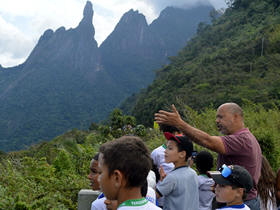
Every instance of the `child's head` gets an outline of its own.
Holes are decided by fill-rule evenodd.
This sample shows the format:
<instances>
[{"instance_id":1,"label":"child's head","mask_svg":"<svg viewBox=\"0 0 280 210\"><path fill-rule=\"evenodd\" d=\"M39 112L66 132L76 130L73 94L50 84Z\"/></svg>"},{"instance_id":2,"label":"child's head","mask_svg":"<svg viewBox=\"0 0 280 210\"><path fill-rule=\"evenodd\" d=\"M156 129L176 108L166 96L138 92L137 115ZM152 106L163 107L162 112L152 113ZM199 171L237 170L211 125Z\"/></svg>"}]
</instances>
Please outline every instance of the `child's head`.
<instances>
[{"instance_id":1,"label":"child's head","mask_svg":"<svg viewBox=\"0 0 280 210\"><path fill-rule=\"evenodd\" d=\"M168 132L174 134L177 132L180 132L179 129L176 128L176 127L164 124L159 124L160 130L163 132Z\"/></svg>"},{"instance_id":2,"label":"child's head","mask_svg":"<svg viewBox=\"0 0 280 210\"><path fill-rule=\"evenodd\" d=\"M193 145L191 141L184 135L176 135L176 136L171 133L167 132L163 133L168 141L167 145L167 149L165 151L165 161L169 163L169 162L173 162L178 160L179 159L183 159L181 160L187 161L188 158L191 157L193 149Z\"/></svg>"},{"instance_id":3,"label":"child's head","mask_svg":"<svg viewBox=\"0 0 280 210\"><path fill-rule=\"evenodd\" d=\"M198 153L195 159L195 161L196 167L200 174L206 174L208 170L209 172L213 166L213 157L210 152L206 151L202 151Z\"/></svg>"},{"instance_id":4,"label":"child's head","mask_svg":"<svg viewBox=\"0 0 280 210\"><path fill-rule=\"evenodd\" d=\"M99 172L98 163L98 159L99 153L97 153L93 158L91 161L90 166L90 172L88 176L88 178L90 181L90 186L91 186L93 190L99 190L100 188L98 180Z\"/></svg>"},{"instance_id":5,"label":"child's head","mask_svg":"<svg viewBox=\"0 0 280 210\"><path fill-rule=\"evenodd\" d=\"M244 168L240 166L236 165L233 165L229 166L223 165L221 169L218 171L210 171L209 173L214 180L217 185L215 191L216 195L216 199L218 202L227 203L227 205L242 203L246 196L253 186L253 180L251 176L248 171Z\"/></svg>"},{"instance_id":6,"label":"child's head","mask_svg":"<svg viewBox=\"0 0 280 210\"><path fill-rule=\"evenodd\" d=\"M99 161L99 167L101 171L99 178L100 185L101 189L107 198L111 200L115 200L118 198L120 189L128 189L138 187L140 191L141 186L145 183L147 176L151 168L151 161L150 154L147 148L143 142L139 137L131 136L124 136L120 138L107 143L101 146L100 150Z\"/></svg>"}]
</instances>

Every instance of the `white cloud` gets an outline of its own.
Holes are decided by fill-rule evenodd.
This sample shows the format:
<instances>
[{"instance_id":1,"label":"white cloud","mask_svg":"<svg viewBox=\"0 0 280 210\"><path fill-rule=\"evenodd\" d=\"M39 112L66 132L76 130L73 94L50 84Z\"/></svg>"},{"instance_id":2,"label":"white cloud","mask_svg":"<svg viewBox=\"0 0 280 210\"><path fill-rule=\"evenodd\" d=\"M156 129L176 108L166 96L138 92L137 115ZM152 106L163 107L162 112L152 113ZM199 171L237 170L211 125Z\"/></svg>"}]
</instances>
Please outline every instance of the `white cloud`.
<instances>
[{"instance_id":1,"label":"white cloud","mask_svg":"<svg viewBox=\"0 0 280 210\"><path fill-rule=\"evenodd\" d=\"M76 27L82 18L83 14L83 9L86 3L86 0L14 0L10 1L6 0L0 0L0 64L3 66L10 66L17 65L24 61L30 53L45 30L50 28L54 30L62 26L63 26L67 29ZM95 38L99 44L110 34L124 13L131 9L137 10L145 15L148 22L149 23L158 16L161 10L168 6L181 6L186 4L191 5L195 2L204 2L207 0L119 0L89 0L92 2L94 11L93 23L95 28ZM216 8L225 7L224 0L209 0Z\"/></svg>"},{"instance_id":2,"label":"white cloud","mask_svg":"<svg viewBox=\"0 0 280 210\"><path fill-rule=\"evenodd\" d=\"M0 53L0 61L4 61L1 63L2 67L6 67L15 66L20 64L24 62L25 60L25 58L24 57L20 58L15 58L13 53L6 52L4 53Z\"/></svg>"},{"instance_id":3,"label":"white cloud","mask_svg":"<svg viewBox=\"0 0 280 210\"><path fill-rule=\"evenodd\" d=\"M22 62L23 58L32 50L33 46L32 47L33 42L32 39L27 36L19 30L13 25L7 22L0 16L0 64L3 66L9 66L19 62Z\"/></svg>"}]
</instances>

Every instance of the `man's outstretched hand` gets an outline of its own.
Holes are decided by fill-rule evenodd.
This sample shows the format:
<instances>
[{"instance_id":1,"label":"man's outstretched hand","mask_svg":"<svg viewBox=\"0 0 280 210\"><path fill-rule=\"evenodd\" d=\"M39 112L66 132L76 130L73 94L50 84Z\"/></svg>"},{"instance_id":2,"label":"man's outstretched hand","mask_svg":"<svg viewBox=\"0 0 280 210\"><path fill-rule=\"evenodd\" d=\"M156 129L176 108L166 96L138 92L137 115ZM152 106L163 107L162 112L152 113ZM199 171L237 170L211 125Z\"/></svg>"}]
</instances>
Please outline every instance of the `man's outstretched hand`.
<instances>
[{"instance_id":1,"label":"man's outstretched hand","mask_svg":"<svg viewBox=\"0 0 280 210\"><path fill-rule=\"evenodd\" d=\"M161 110L157 113L155 113L155 121L159 124L164 124L174 126L178 125L182 119L181 118L174 104L172 104L172 112L166 112L168 111Z\"/></svg>"}]
</instances>

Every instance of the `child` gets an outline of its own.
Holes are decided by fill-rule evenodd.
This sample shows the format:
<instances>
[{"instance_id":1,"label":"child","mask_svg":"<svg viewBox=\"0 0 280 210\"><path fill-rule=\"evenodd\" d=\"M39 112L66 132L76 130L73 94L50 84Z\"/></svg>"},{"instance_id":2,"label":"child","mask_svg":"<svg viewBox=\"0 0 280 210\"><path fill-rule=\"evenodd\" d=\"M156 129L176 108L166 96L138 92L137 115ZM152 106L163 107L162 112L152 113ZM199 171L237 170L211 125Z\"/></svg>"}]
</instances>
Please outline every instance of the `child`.
<instances>
[{"instance_id":1,"label":"child","mask_svg":"<svg viewBox=\"0 0 280 210\"><path fill-rule=\"evenodd\" d=\"M90 181L90 186L91 186L93 190L100 190L100 188L98 180L99 172L98 163L98 159L99 153L95 155L91 161L90 166L90 172L88 176L88 178ZM104 205L105 198L103 193L101 193L96 200L92 202L91 206L91 210L105 210L107 209L105 203Z\"/></svg>"},{"instance_id":2,"label":"child","mask_svg":"<svg viewBox=\"0 0 280 210\"><path fill-rule=\"evenodd\" d=\"M212 190L212 186L213 187L215 183L213 179L208 177L207 175L207 171L210 171L213 166L213 157L210 152L206 151L202 151L197 154L195 161L196 167L199 173L198 179L199 197L199 210L212 210L212 201L215 196L215 195Z\"/></svg>"},{"instance_id":3,"label":"child","mask_svg":"<svg viewBox=\"0 0 280 210\"><path fill-rule=\"evenodd\" d=\"M166 148L166 143L158 147L152 151L151 156L154 166L154 170L157 176L157 185L159 185L161 181L159 180L160 176L160 170L164 171L165 174L167 174L174 169L174 164L172 163L166 163L164 155ZM162 124L160 124L160 131L164 132L168 132L173 134L175 135L179 133L179 130L175 127ZM159 206L163 207L163 204L164 200L162 196L158 201Z\"/></svg>"},{"instance_id":4,"label":"child","mask_svg":"<svg viewBox=\"0 0 280 210\"><path fill-rule=\"evenodd\" d=\"M155 204L155 198L156 200L155 192L152 188L148 186L148 182L146 180L144 184L141 188L141 193L142 197L144 197L149 201ZM107 210L116 210L118 206L118 204L116 200L114 201L106 199L105 202L105 204L107 208ZM149 193L149 189L151 190Z\"/></svg>"},{"instance_id":5,"label":"child","mask_svg":"<svg viewBox=\"0 0 280 210\"><path fill-rule=\"evenodd\" d=\"M276 188L275 190L276 182L276 178L275 174L268 161L263 155L262 157L262 162L261 175L258 182L257 188L258 192L258 196L260 200L261 209L264 210L275 210L277 209L276 204Z\"/></svg>"},{"instance_id":6,"label":"child","mask_svg":"<svg viewBox=\"0 0 280 210\"><path fill-rule=\"evenodd\" d=\"M99 156L99 168L101 172L99 176L99 182L102 190L107 199L112 200L117 200L119 210L131 209L156 210L160 209L152 203L146 200L141 194L141 188L145 182L152 165L148 149L140 138L133 136L124 136L120 138L102 145L100 149L101 152Z\"/></svg>"},{"instance_id":7,"label":"child","mask_svg":"<svg viewBox=\"0 0 280 210\"><path fill-rule=\"evenodd\" d=\"M250 208L243 202L246 198L247 194L253 186L253 181L251 176L248 171L244 168L240 166L236 165L227 166L223 165L220 171L210 171L209 174L214 180L217 185L215 189L216 198L217 202L226 203L226 206L219 209L219 210L223 209L228 210L249 210Z\"/></svg>"},{"instance_id":8,"label":"child","mask_svg":"<svg viewBox=\"0 0 280 210\"><path fill-rule=\"evenodd\" d=\"M167 140L167 147L165 151L165 161L168 163L173 163L175 167L172 171L168 173L161 183L157 187L157 197L164 196L164 200L163 209L180 210L197 210L199 201L198 184L197 176L195 171L186 165L187 160L191 155L193 150L193 146L192 142L188 140L186 136L176 136L166 131L164 134Z\"/></svg>"}]
</instances>

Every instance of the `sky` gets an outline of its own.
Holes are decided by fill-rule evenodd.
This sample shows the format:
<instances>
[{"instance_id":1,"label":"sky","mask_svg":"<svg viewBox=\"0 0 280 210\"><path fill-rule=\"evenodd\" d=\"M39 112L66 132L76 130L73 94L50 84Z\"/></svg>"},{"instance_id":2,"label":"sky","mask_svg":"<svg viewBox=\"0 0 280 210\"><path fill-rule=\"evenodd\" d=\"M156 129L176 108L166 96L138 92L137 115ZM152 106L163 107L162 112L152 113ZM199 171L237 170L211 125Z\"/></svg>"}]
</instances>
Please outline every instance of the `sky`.
<instances>
[{"instance_id":1,"label":"sky","mask_svg":"<svg viewBox=\"0 0 280 210\"><path fill-rule=\"evenodd\" d=\"M59 27L63 26L68 29L77 27L83 16L83 10L87 0L0 0L0 64L4 67L9 67L19 65L25 61L37 43L40 37L46 29L51 29L55 31ZM159 15L161 10L168 6L187 7L191 7L197 3L204 3L208 0L90 0L93 5L94 14L93 19L93 23L95 30L95 37L99 46L112 31L124 13L131 9L137 10L145 16L149 24ZM217 9L226 8L225 0L209 0L209 2Z\"/></svg>"}]
</instances>

